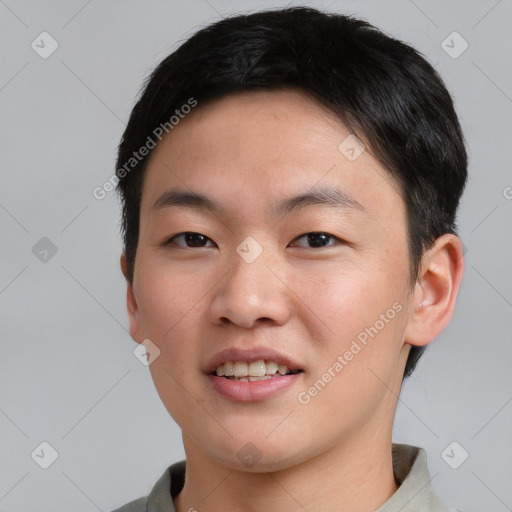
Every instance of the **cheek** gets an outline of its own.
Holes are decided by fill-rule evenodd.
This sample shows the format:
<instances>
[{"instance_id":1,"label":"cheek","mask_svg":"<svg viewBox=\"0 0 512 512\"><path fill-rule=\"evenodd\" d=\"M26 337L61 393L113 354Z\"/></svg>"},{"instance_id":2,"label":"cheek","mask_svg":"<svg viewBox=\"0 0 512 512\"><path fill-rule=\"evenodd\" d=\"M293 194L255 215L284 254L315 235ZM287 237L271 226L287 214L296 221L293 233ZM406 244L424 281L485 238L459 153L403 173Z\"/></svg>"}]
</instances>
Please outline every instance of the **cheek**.
<instances>
[{"instance_id":1,"label":"cheek","mask_svg":"<svg viewBox=\"0 0 512 512\"><path fill-rule=\"evenodd\" d=\"M405 283L391 268L383 269L375 264L374 268L351 267L351 271L331 273L315 280L316 286L312 286L313 280L303 281L303 288L309 290L308 300L311 307L321 320L323 325L322 336L315 338L315 350L318 355L318 364L312 377L312 383L329 371L336 376L328 386L335 395L329 397L327 392L322 399L318 401L318 406L325 398L325 407L329 407L329 400L353 402L358 396L366 395L369 399L383 387L377 376L387 381L395 369L402 345L406 321L407 297ZM323 380L331 379L329 373Z\"/></svg>"},{"instance_id":2,"label":"cheek","mask_svg":"<svg viewBox=\"0 0 512 512\"><path fill-rule=\"evenodd\" d=\"M186 406L182 404L182 387L185 383L189 387L188 381L196 369L197 349L198 343L205 334L201 327L201 320L204 316L204 296L208 288L200 286L197 278L191 278L189 273L171 271L155 265L147 264L139 276L138 303L145 337L150 339L160 349L160 356L149 366L157 391L172 417L174 412Z\"/></svg>"},{"instance_id":3,"label":"cheek","mask_svg":"<svg viewBox=\"0 0 512 512\"><path fill-rule=\"evenodd\" d=\"M323 273L318 273L314 276L297 282L297 288L303 301L323 322L326 332L330 332L332 339L346 341L366 328L371 326L397 302L403 302L402 287L395 277L387 278L385 272L368 268L352 267L349 271ZM391 310L388 316L393 319L397 316L395 310Z\"/></svg>"},{"instance_id":4,"label":"cheek","mask_svg":"<svg viewBox=\"0 0 512 512\"><path fill-rule=\"evenodd\" d=\"M162 402L173 419L181 424L190 412L190 392L194 396L198 396L191 378L196 370L197 348L198 341L205 335L201 328L201 319L204 315L204 295L208 288L199 284L197 276L192 278L190 273L173 271L163 266L144 262L141 266L144 270L139 274L138 304L145 335L160 349L160 354L149 367L154 384Z\"/></svg>"},{"instance_id":5,"label":"cheek","mask_svg":"<svg viewBox=\"0 0 512 512\"><path fill-rule=\"evenodd\" d=\"M137 297L140 314L144 329L149 338L153 337L165 343L173 340L176 334L180 332L187 323L189 317L193 317L195 308L201 301L206 289L204 281L197 273L184 271L148 258L144 261L141 257L140 265L139 284L137 291Z\"/></svg>"}]
</instances>

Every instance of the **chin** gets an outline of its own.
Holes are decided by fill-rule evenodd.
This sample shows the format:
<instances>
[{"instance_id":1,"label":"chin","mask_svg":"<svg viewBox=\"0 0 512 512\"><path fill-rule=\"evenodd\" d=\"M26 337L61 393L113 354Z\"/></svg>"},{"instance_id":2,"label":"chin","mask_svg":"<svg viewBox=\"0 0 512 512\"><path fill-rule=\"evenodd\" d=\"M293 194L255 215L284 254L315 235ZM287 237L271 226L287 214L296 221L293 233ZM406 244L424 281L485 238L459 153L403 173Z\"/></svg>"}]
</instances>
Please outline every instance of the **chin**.
<instances>
[{"instance_id":1,"label":"chin","mask_svg":"<svg viewBox=\"0 0 512 512\"><path fill-rule=\"evenodd\" d=\"M207 442L206 455L212 459L221 466L232 470L250 473L266 473L286 470L305 462L315 455L311 447L306 451L301 448L301 443L289 439L288 443L281 442L278 444L270 442L263 437L251 440L236 438L225 439L223 443L214 447L211 438Z\"/></svg>"}]
</instances>

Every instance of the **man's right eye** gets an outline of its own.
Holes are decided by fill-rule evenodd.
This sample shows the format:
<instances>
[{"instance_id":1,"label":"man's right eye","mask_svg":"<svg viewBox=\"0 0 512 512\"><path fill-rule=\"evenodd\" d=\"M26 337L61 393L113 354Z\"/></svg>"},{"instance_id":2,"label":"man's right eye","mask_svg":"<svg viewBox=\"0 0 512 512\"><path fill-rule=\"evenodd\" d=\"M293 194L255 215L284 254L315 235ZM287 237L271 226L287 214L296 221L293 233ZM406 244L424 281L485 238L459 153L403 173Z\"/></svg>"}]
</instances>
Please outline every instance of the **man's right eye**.
<instances>
[{"instance_id":1,"label":"man's right eye","mask_svg":"<svg viewBox=\"0 0 512 512\"><path fill-rule=\"evenodd\" d=\"M189 248L200 247L212 247L215 245L209 245L211 246L203 245L210 239L204 235L194 232L184 232L179 234L174 235L162 243L161 246L166 247L174 245L181 247ZM177 243L178 239L182 241L182 243Z\"/></svg>"}]
</instances>

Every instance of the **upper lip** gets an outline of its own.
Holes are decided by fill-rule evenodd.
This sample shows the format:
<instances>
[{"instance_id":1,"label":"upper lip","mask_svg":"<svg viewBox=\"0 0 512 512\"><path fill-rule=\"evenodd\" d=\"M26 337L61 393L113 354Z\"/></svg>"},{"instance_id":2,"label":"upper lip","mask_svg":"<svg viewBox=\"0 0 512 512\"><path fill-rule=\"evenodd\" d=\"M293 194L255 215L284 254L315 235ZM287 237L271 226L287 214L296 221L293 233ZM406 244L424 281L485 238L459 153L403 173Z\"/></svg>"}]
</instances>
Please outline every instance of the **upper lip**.
<instances>
[{"instance_id":1,"label":"upper lip","mask_svg":"<svg viewBox=\"0 0 512 512\"><path fill-rule=\"evenodd\" d=\"M211 375L221 365L229 361L244 361L248 363L260 360L273 361L281 365L285 365L291 370L298 370L302 369L299 364L287 356L267 347L254 347L249 349L233 347L221 351L214 355L205 366L204 372Z\"/></svg>"}]
</instances>

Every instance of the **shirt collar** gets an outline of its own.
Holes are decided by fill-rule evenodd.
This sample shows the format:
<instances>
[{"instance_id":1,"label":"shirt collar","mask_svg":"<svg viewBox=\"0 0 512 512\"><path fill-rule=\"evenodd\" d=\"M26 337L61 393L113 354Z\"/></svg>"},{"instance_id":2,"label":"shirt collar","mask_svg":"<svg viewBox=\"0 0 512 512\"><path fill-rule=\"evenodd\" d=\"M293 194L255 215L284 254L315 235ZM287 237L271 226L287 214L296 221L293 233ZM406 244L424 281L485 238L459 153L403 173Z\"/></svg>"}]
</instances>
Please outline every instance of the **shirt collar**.
<instances>
[{"instance_id":1,"label":"shirt collar","mask_svg":"<svg viewBox=\"0 0 512 512\"><path fill-rule=\"evenodd\" d=\"M445 508L431 489L431 477L428 469L426 452L422 448L403 444L392 444L392 452L393 468L395 480L399 488L376 512L449 512L450 509Z\"/></svg>"}]
</instances>

